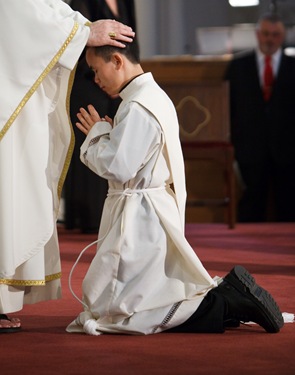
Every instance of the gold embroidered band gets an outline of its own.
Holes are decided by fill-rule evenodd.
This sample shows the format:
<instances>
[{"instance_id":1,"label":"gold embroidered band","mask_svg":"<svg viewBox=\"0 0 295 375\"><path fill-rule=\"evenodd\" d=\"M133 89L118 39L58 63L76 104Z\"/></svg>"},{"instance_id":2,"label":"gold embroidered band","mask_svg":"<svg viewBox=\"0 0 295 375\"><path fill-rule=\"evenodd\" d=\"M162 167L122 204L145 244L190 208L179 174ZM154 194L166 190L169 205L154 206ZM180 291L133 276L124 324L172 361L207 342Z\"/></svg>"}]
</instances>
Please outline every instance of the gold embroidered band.
<instances>
[{"instance_id":1,"label":"gold embroidered band","mask_svg":"<svg viewBox=\"0 0 295 375\"><path fill-rule=\"evenodd\" d=\"M47 284L45 283L61 278L61 274L60 272L58 273L46 276L45 279L46 280L25 280L5 279L0 279L0 284L10 285L15 286L43 286Z\"/></svg>"}]
</instances>

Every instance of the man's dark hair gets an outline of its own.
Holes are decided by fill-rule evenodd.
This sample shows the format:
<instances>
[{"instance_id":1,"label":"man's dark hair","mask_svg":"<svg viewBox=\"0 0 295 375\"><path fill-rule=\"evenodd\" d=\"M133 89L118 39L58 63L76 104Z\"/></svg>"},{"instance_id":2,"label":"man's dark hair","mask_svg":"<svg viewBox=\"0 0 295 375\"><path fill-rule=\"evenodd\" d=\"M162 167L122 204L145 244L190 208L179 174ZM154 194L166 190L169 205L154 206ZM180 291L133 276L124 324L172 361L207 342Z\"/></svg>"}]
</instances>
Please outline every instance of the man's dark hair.
<instances>
[{"instance_id":1,"label":"man's dark hair","mask_svg":"<svg viewBox=\"0 0 295 375\"><path fill-rule=\"evenodd\" d=\"M94 47L95 55L98 56L102 57L106 62L109 62L113 53L117 52L124 55L131 62L135 64L139 64L140 62L139 46L138 45L137 40L134 39L133 42L129 43L123 42L127 46L124 48L122 48L108 45L96 47Z\"/></svg>"},{"instance_id":2,"label":"man's dark hair","mask_svg":"<svg viewBox=\"0 0 295 375\"><path fill-rule=\"evenodd\" d=\"M277 23L279 22L283 24L285 23L283 21L279 14L271 12L268 12L260 16L259 21L258 19L258 24L262 21L268 21L272 23Z\"/></svg>"}]
</instances>

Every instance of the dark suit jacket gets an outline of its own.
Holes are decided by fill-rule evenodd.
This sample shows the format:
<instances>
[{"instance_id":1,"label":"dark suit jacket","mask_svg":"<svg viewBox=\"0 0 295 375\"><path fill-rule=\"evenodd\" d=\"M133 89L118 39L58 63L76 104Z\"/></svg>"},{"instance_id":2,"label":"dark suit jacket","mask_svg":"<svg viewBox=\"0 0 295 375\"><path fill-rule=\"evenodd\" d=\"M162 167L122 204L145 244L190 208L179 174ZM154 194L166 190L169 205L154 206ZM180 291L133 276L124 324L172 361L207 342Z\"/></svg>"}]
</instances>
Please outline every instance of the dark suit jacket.
<instances>
[{"instance_id":1,"label":"dark suit jacket","mask_svg":"<svg viewBox=\"0 0 295 375\"><path fill-rule=\"evenodd\" d=\"M112 13L104 0L73 0L70 2L70 6L81 13L92 22L101 19L116 19ZM119 12L121 16L117 20L129 26L134 30L136 29L136 24L135 11L134 0L118 0Z\"/></svg>"},{"instance_id":2,"label":"dark suit jacket","mask_svg":"<svg viewBox=\"0 0 295 375\"><path fill-rule=\"evenodd\" d=\"M243 54L233 59L228 68L225 78L229 80L230 84L231 128L232 141L235 148L236 158L241 163L258 163L270 158L278 163L295 163L295 59L289 56L283 55L280 63L278 74L275 81L271 98L269 102L265 103L260 85L258 74L255 52L251 51Z\"/></svg>"}]
</instances>

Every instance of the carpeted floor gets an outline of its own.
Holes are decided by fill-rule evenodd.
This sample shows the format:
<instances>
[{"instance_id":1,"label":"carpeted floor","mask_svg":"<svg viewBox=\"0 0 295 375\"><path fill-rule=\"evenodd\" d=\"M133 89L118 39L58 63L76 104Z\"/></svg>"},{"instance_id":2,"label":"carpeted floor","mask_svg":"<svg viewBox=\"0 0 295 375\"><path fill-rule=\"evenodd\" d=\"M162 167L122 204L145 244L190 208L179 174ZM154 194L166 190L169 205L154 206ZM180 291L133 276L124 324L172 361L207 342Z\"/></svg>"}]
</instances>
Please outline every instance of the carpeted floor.
<instances>
[{"instance_id":1,"label":"carpeted floor","mask_svg":"<svg viewBox=\"0 0 295 375\"><path fill-rule=\"evenodd\" d=\"M293 375L295 371L294 339L295 324L286 324L279 334L267 334L258 326L254 325L230 330L223 334L160 334L148 336L135 336L103 335L97 337L65 333L65 327L81 310L79 303L71 295L67 284L69 271L80 251L89 243L96 239L96 235L84 235L60 229L60 238L63 273L63 299L25 307L23 311L14 315L22 318L23 329L21 333L0 336L1 347L0 356L1 361L0 370L2 375L21 374L53 374L76 375L84 374L115 375L159 374L163 375L210 374L233 375ZM258 282L272 293L279 304L283 312L295 312L295 224L238 224L235 230L228 230L225 224L189 224L186 228L188 239L212 276L223 276L236 264L243 264L253 274ZM83 257L74 275L73 286L77 294L80 294L81 280L96 249L92 247Z\"/></svg>"}]
</instances>

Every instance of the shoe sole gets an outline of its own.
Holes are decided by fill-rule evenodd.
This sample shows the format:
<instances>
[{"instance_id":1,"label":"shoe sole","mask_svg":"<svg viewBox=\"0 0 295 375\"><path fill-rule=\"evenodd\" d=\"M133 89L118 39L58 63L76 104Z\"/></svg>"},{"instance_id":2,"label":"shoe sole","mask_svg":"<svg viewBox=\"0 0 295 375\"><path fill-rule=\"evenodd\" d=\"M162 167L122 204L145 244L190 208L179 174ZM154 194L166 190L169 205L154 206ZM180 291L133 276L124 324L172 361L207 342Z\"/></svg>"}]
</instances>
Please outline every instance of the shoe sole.
<instances>
[{"instance_id":1,"label":"shoe sole","mask_svg":"<svg viewBox=\"0 0 295 375\"><path fill-rule=\"evenodd\" d=\"M5 328L0 328L0 334L4 334L13 333L19 332L21 331L21 327L10 327Z\"/></svg>"},{"instance_id":2,"label":"shoe sole","mask_svg":"<svg viewBox=\"0 0 295 375\"><path fill-rule=\"evenodd\" d=\"M223 279L225 280L237 289L244 295L252 300L252 301L260 310L268 324L264 324L263 327L267 332L274 333L278 332L284 325L284 321L282 315L278 306L271 294L257 284L256 283L254 277L243 267L238 265L234 267L228 275Z\"/></svg>"}]
</instances>

